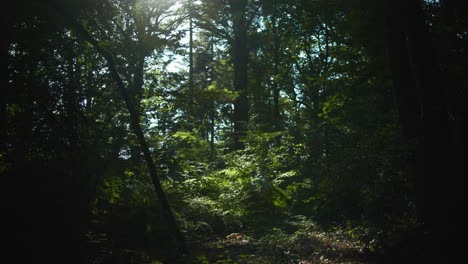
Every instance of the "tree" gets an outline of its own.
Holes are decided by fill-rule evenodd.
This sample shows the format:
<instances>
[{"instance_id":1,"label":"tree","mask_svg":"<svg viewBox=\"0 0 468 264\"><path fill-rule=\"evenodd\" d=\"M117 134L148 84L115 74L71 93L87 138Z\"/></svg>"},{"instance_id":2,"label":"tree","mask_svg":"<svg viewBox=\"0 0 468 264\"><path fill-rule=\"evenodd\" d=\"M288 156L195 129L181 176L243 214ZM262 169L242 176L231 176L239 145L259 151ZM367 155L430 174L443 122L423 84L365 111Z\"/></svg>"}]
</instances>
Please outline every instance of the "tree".
<instances>
[{"instance_id":1,"label":"tree","mask_svg":"<svg viewBox=\"0 0 468 264\"><path fill-rule=\"evenodd\" d=\"M247 77L248 69L248 58L247 35L247 29L248 25L246 19L247 0L230 0L229 2L233 25L233 43L232 49L234 69L233 86L235 91L239 93L234 103L234 114L233 118L234 128L234 149L239 149L243 147L242 140L245 136L247 129L249 112L248 97L248 75Z\"/></svg>"},{"instance_id":2,"label":"tree","mask_svg":"<svg viewBox=\"0 0 468 264\"><path fill-rule=\"evenodd\" d=\"M151 45L151 38L153 37L150 32L139 32L139 30L144 30L145 26L137 22L140 17L135 17L136 22L136 31L142 35L137 35L140 41L144 41L140 44L140 49L137 49L135 69L133 73L133 80L127 82L132 84L128 89L118 71L115 56L108 51L79 23L75 21L70 21L71 25L83 39L90 43L107 62L110 74L115 82L130 115L130 123L138 140L142 152L152 181L162 207L169 226L173 231L180 251L185 254L187 250L184 239L173 214L161 184L160 178L146 139L140 124L140 112L139 108L141 97L141 93L143 78L143 66L144 60L148 53L152 51L155 47ZM64 8L58 7L62 13L67 14ZM150 44L144 42L148 40ZM138 9L138 6L133 7Z\"/></svg>"},{"instance_id":3,"label":"tree","mask_svg":"<svg viewBox=\"0 0 468 264\"><path fill-rule=\"evenodd\" d=\"M421 1L394 1L389 4L391 12L389 16L389 49L395 88L399 102L400 114L405 134L408 138L417 140L416 161L416 204L420 220L436 242L430 242L441 246L445 245L456 235L457 231L447 227L453 225L444 219L460 219L459 208L466 206L460 195L461 191L457 188L463 181L458 175L467 169L459 167L460 161L459 146L464 145L463 140L453 136L462 131L462 126L457 126L454 116L461 116L462 112L450 110L455 105L446 98L453 92L451 88L443 88L443 77L433 44L433 38L429 32ZM441 179L441 175L449 175L449 179Z\"/></svg>"}]
</instances>

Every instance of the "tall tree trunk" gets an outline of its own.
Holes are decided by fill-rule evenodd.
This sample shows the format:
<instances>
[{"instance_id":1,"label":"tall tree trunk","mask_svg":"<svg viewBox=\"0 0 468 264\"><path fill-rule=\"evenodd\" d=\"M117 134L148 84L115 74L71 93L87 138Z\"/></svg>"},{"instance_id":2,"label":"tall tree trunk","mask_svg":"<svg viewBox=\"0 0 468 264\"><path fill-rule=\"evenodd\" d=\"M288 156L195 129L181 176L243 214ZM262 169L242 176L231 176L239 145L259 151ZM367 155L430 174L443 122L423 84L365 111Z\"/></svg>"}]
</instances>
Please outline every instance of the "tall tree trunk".
<instances>
[{"instance_id":1,"label":"tall tree trunk","mask_svg":"<svg viewBox=\"0 0 468 264\"><path fill-rule=\"evenodd\" d=\"M451 150L447 108L445 95L446 91L441 84L441 73L432 46L432 39L426 27L420 0L394 0L389 2L390 11L388 24L390 60L403 130L408 138L417 140L415 169L416 207L419 220L423 223L433 240L430 244L427 253L442 257L437 251L442 252L452 240L458 229L456 223L462 219L461 212L466 205L461 196L462 176L452 169L457 166L453 163L458 159Z\"/></svg>"},{"instance_id":2,"label":"tall tree trunk","mask_svg":"<svg viewBox=\"0 0 468 264\"><path fill-rule=\"evenodd\" d=\"M234 149L241 149L245 146L242 141L245 137L247 130L249 116L248 115L249 111L248 96L248 58L247 35L246 12L247 0L229 0L230 5L234 31L234 36L232 46L234 69L234 77L233 82L234 90L239 94L234 103L234 114L233 118L234 128Z\"/></svg>"},{"instance_id":3,"label":"tall tree trunk","mask_svg":"<svg viewBox=\"0 0 468 264\"><path fill-rule=\"evenodd\" d=\"M1 75L0 79L2 88L0 94L0 155L6 150L6 140L3 139L6 135L7 119L6 111L7 97L10 90L8 66L9 58L9 51L11 27L11 16L8 12L6 6L1 18L1 26L0 33L2 37L0 39L0 53Z\"/></svg>"},{"instance_id":4,"label":"tall tree trunk","mask_svg":"<svg viewBox=\"0 0 468 264\"><path fill-rule=\"evenodd\" d=\"M330 54L329 25L329 13L328 15L329 10L327 9L325 13L324 33L325 41L325 48L324 53L325 51L323 62L322 74L323 79L322 88L322 101L324 104L327 100L328 90L329 88L328 83L330 64ZM328 171L329 167L329 128L328 119L326 119L324 123L324 134L323 153L325 156L325 167Z\"/></svg>"},{"instance_id":5,"label":"tall tree trunk","mask_svg":"<svg viewBox=\"0 0 468 264\"><path fill-rule=\"evenodd\" d=\"M64 57L66 61L67 74L63 89L63 100L66 117L64 124L65 134L68 140L67 149L63 162L68 164L64 168L67 178L64 190L69 190L64 193L65 199L67 206L64 212L66 216L66 223L71 222L68 228L74 232L67 234L71 240L73 245L78 246L79 253L76 257L76 263L85 261L85 254L86 242L82 237L88 230L89 225L92 194L89 184L93 175L87 170L89 164L87 157L90 153L85 151L86 142L81 139L84 135L79 132L84 118L80 103L82 91L80 81L82 78L80 65L75 61L76 55L73 40L65 40L66 44L65 48ZM70 226L75 226L80 228L73 228Z\"/></svg>"},{"instance_id":6,"label":"tall tree trunk","mask_svg":"<svg viewBox=\"0 0 468 264\"><path fill-rule=\"evenodd\" d=\"M188 119L189 127L190 130L194 128L194 119L193 121L194 113L194 64L193 41L193 0L190 0L189 3L189 97L187 119Z\"/></svg>"},{"instance_id":7,"label":"tall tree trunk","mask_svg":"<svg viewBox=\"0 0 468 264\"><path fill-rule=\"evenodd\" d=\"M140 54L136 51L138 55L135 57L137 57L133 67L133 77L129 91L129 96L133 106L138 119L140 119L142 115L143 110L141 108L141 102L143 93L144 73L144 55ZM131 163L135 172L137 172L141 166L141 152L136 144L130 144ZM138 141L138 139L135 140Z\"/></svg>"},{"instance_id":8,"label":"tall tree trunk","mask_svg":"<svg viewBox=\"0 0 468 264\"><path fill-rule=\"evenodd\" d=\"M433 226L438 214L442 213L443 208L439 208L440 199L436 193L440 191L446 192L445 182L437 178L445 172L444 168L447 164L446 157L447 151L444 146L448 142L447 127L447 113L445 103L444 92L440 85L440 76L431 45L432 41L425 28L423 14L417 0L410 1L393 1L393 18L392 23L401 26L392 30L396 31L395 36L399 32L404 32L404 36L400 36L400 48L399 52L407 52L400 55L404 60L400 62L407 65L394 65L394 69L399 66L408 68L414 83L399 84L403 86L398 89L401 94L405 89L413 92L405 92L406 94L418 98L413 103L421 108L421 116L416 116L416 109L412 109L410 118L406 117L408 113L400 112L404 119L408 119L408 123L413 122L421 124L419 133L421 141L420 158L420 173L417 179L417 188L418 210L420 218L429 226ZM397 23L396 20L403 20ZM410 120L416 117L416 120Z\"/></svg>"},{"instance_id":9,"label":"tall tree trunk","mask_svg":"<svg viewBox=\"0 0 468 264\"><path fill-rule=\"evenodd\" d=\"M216 102L214 98L211 101L210 122L210 143L211 155L214 155L215 131L216 106ZM214 82L216 78L214 63L215 59L215 42L213 34L210 38L210 45L211 61L210 66L211 64L210 76L211 82Z\"/></svg>"},{"instance_id":10,"label":"tall tree trunk","mask_svg":"<svg viewBox=\"0 0 468 264\"><path fill-rule=\"evenodd\" d=\"M280 44L278 34L278 30L277 19L274 15L271 19L273 29L274 55L273 53L274 65L274 70L273 93L273 126L275 131L280 131L282 128L282 124L280 107L279 103L280 93L279 74L280 60Z\"/></svg>"}]
</instances>

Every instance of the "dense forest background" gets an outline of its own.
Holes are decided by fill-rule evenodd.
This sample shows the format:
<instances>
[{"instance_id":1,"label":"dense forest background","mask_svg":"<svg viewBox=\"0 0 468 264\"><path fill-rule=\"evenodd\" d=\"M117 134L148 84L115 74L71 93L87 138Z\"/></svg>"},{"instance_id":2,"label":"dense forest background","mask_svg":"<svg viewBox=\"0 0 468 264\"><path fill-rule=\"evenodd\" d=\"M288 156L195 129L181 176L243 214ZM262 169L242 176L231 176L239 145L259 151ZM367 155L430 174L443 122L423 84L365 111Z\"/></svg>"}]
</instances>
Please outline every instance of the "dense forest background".
<instances>
[{"instance_id":1,"label":"dense forest background","mask_svg":"<svg viewBox=\"0 0 468 264\"><path fill-rule=\"evenodd\" d=\"M463 242L456 242L466 231L467 122L468 82L468 10L466 1L364 0L20 0L3 2L1 19L0 172L2 176L2 216L5 242L3 263L148 263L429 263L434 259L443 264L463 255Z\"/></svg>"}]
</instances>

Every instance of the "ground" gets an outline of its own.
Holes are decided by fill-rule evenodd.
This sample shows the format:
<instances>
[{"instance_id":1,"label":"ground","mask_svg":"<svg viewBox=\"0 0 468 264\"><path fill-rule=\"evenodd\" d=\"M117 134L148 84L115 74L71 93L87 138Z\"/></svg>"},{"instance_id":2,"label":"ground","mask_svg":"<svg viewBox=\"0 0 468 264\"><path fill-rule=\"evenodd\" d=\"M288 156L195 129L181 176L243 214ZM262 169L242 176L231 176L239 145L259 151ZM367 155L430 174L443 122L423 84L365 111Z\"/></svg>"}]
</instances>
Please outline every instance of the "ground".
<instances>
[{"instance_id":1,"label":"ground","mask_svg":"<svg viewBox=\"0 0 468 264\"><path fill-rule=\"evenodd\" d=\"M233 263L246 264L252 263L259 264L306 264L325 263L323 264L342 263L354 264L363 263L374 263L369 257L369 245L358 240L349 238L349 236L337 231L301 230L289 234L280 230L255 238L243 233L231 233L223 237L212 237L208 238L204 241L190 242L192 251L191 256L186 259L190 259L186 263L207 264L211 263L222 264L235 264Z\"/></svg>"}]
</instances>

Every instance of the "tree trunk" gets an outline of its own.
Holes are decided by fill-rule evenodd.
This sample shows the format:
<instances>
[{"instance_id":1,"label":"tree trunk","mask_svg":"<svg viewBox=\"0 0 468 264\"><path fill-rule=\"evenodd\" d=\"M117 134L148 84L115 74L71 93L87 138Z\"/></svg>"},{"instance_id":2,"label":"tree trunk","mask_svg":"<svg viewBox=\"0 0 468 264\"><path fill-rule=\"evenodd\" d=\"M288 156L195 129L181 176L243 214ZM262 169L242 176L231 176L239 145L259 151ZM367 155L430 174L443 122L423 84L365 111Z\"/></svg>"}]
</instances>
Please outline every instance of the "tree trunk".
<instances>
[{"instance_id":1,"label":"tree trunk","mask_svg":"<svg viewBox=\"0 0 468 264\"><path fill-rule=\"evenodd\" d=\"M7 119L6 107L7 101L7 95L10 90L8 66L9 56L9 46L11 26L11 17L6 14L2 14L1 23L1 27L0 31L2 36L0 39L0 51L1 77L1 81L2 89L0 97L0 154L6 151L6 140L3 139L6 135Z\"/></svg>"},{"instance_id":2,"label":"tree trunk","mask_svg":"<svg viewBox=\"0 0 468 264\"><path fill-rule=\"evenodd\" d=\"M416 153L415 174L416 205L419 221L423 223L427 232L431 235L432 241L428 246L427 253L442 257L436 252L443 252L443 248L447 247L456 233L456 223L462 219L461 212L466 205L461 196L462 176L455 171L457 158L450 143L450 135L448 123L448 115L445 96L446 91L441 84L441 73L432 46L432 39L426 28L425 20L420 1L416 0L394 0L389 2L390 11L388 24L390 61L393 75L394 85L399 107L401 121L404 134L409 138L417 140Z\"/></svg>"},{"instance_id":3,"label":"tree trunk","mask_svg":"<svg viewBox=\"0 0 468 264\"><path fill-rule=\"evenodd\" d=\"M194 112L193 114L194 108L194 64L193 41L193 0L190 0L189 5L189 97L187 119L189 124L189 128L190 130L194 128L194 119L193 121Z\"/></svg>"},{"instance_id":4,"label":"tree trunk","mask_svg":"<svg viewBox=\"0 0 468 264\"><path fill-rule=\"evenodd\" d=\"M274 70L273 93L273 126L275 131L280 131L282 128L281 112L279 103L280 95L279 73L280 61L280 46L278 34L278 28L276 16L273 16L271 19L273 29L274 55L273 53L274 65Z\"/></svg>"},{"instance_id":5,"label":"tree trunk","mask_svg":"<svg viewBox=\"0 0 468 264\"><path fill-rule=\"evenodd\" d=\"M135 62L133 68L133 79L128 93L133 106L135 114L139 120L143 113L143 111L141 108L141 103L143 92L143 88L142 88L144 81L144 62L145 56L138 54ZM141 166L141 152L136 144L130 144L131 163L134 171L137 172ZM138 139L135 140L138 141Z\"/></svg>"},{"instance_id":6,"label":"tree trunk","mask_svg":"<svg viewBox=\"0 0 468 264\"><path fill-rule=\"evenodd\" d=\"M214 155L215 144L215 129L216 123L215 125L216 117L216 102L214 98L212 98L211 101L210 122L210 144L211 154L209 155ZM210 67L211 65L210 76L211 82L214 82L216 78L214 62L215 58L215 42L213 34L210 38L210 48L211 58Z\"/></svg>"},{"instance_id":7,"label":"tree trunk","mask_svg":"<svg viewBox=\"0 0 468 264\"><path fill-rule=\"evenodd\" d=\"M247 31L246 18L245 20L247 1L245 0L229 0L230 5L234 31L234 36L232 50L233 54L234 74L233 85L235 91L239 94L234 103L234 114L233 118L234 128L234 149L241 149L245 146L242 141L245 137L247 131L249 107L248 102L248 68L247 70L248 62Z\"/></svg>"}]
</instances>

